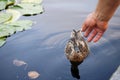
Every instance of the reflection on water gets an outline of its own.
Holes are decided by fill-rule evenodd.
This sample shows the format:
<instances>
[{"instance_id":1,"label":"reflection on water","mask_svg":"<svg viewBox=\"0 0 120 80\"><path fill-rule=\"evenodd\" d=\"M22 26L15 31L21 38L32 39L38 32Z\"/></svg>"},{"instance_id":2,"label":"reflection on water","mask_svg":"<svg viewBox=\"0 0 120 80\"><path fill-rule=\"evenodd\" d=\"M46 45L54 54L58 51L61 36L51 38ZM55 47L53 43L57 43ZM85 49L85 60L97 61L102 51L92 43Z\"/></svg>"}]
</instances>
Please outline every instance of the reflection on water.
<instances>
[{"instance_id":1,"label":"reflection on water","mask_svg":"<svg viewBox=\"0 0 120 80\"><path fill-rule=\"evenodd\" d=\"M71 73L74 78L80 79L80 76L78 66L84 61L80 62L74 62L70 61L71 63Z\"/></svg>"},{"instance_id":2,"label":"reflection on water","mask_svg":"<svg viewBox=\"0 0 120 80\"><path fill-rule=\"evenodd\" d=\"M49 0L45 0L44 6L45 8L45 12L44 14L30 17L31 20L33 20L37 21L37 24L33 26L33 29L19 33L16 34L7 39L7 44L1 48L0 49L0 80L29 80L28 73L30 71L35 71L40 72L40 76L35 80L74 80L73 77L74 77L79 78L80 75L80 80L109 80L109 79L112 74L120 64L120 29L118 25L113 25L115 24L119 24L120 22L119 17L112 21L112 25L110 24L109 28L101 40L97 43L89 43L89 46L92 53L90 53L89 57L86 58L82 64L81 63L75 64L70 64L63 53L64 53L64 49L65 45L69 38L71 30L74 29L78 29L81 27L75 25L81 25L83 20L84 20L88 13L89 8L93 9L94 5L95 6L94 2L98 0ZM14 59L23 60L22 64L26 64L25 63L29 64L26 70L24 70L25 65L18 67L13 65L13 61ZM84 10L84 11L79 10L81 9ZM16 63L18 61L15 61L15 65ZM73 76L72 78L71 73ZM86 14L83 13L86 12ZM62 6L57 6L60 5Z\"/></svg>"},{"instance_id":3,"label":"reflection on water","mask_svg":"<svg viewBox=\"0 0 120 80\"><path fill-rule=\"evenodd\" d=\"M68 60L70 61L71 65L71 73L74 78L80 79L80 76L78 67L88 55L89 53L89 49L87 44L83 36L82 35L81 31L79 29L78 31L74 30L71 32L71 36L66 45L65 50L65 54Z\"/></svg>"}]
</instances>

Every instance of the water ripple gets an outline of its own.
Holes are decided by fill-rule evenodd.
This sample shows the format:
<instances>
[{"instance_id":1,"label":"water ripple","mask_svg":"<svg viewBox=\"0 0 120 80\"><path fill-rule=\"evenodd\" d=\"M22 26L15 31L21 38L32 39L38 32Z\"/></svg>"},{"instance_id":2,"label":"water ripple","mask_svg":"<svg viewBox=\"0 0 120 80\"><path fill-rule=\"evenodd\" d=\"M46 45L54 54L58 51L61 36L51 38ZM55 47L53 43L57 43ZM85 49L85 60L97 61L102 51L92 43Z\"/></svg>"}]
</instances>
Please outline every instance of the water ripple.
<instances>
[{"instance_id":1,"label":"water ripple","mask_svg":"<svg viewBox=\"0 0 120 80\"><path fill-rule=\"evenodd\" d=\"M63 47L66 43L66 41L68 41L70 35L70 31L65 31L61 32L53 33L47 36L42 40L43 42L42 41L41 46L43 46L46 47L44 46L49 47L53 47L51 48L59 47Z\"/></svg>"}]
</instances>

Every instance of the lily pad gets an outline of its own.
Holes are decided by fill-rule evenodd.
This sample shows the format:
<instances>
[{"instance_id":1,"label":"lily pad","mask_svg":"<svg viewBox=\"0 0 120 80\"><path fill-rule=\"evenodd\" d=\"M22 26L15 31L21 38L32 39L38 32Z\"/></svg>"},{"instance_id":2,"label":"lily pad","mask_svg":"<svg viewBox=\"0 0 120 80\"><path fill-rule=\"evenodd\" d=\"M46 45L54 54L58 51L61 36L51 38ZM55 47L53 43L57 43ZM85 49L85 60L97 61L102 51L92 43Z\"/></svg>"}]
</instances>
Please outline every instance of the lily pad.
<instances>
[{"instance_id":1,"label":"lily pad","mask_svg":"<svg viewBox=\"0 0 120 80\"><path fill-rule=\"evenodd\" d=\"M6 9L10 8L8 7L14 5L16 1L14 0L7 0Z\"/></svg>"},{"instance_id":2,"label":"lily pad","mask_svg":"<svg viewBox=\"0 0 120 80\"><path fill-rule=\"evenodd\" d=\"M14 26L15 30L17 31L21 31L31 29L31 27L33 23L31 20L21 20L14 22L9 24L9 25Z\"/></svg>"},{"instance_id":3,"label":"lily pad","mask_svg":"<svg viewBox=\"0 0 120 80\"><path fill-rule=\"evenodd\" d=\"M31 20L18 20L20 21L16 21L8 24L0 24L0 46L2 46L5 42L6 38L5 39L1 37L6 37L7 37L13 34L18 31L21 31L31 29L31 27L33 23Z\"/></svg>"},{"instance_id":4,"label":"lily pad","mask_svg":"<svg viewBox=\"0 0 120 80\"><path fill-rule=\"evenodd\" d=\"M12 14L8 13L0 13L0 23L3 23L11 19L12 18Z\"/></svg>"},{"instance_id":5,"label":"lily pad","mask_svg":"<svg viewBox=\"0 0 120 80\"><path fill-rule=\"evenodd\" d=\"M7 5L11 5L15 3L15 0L6 0L8 1L7 4Z\"/></svg>"},{"instance_id":6,"label":"lily pad","mask_svg":"<svg viewBox=\"0 0 120 80\"><path fill-rule=\"evenodd\" d=\"M21 12L22 15L26 15L27 16L39 14L43 12L43 10L42 6L38 4L34 4L30 3L29 4L26 3L22 4L17 4L17 6L14 6L10 8L18 11ZM18 6L19 6L19 7L18 8Z\"/></svg>"},{"instance_id":7,"label":"lily pad","mask_svg":"<svg viewBox=\"0 0 120 80\"><path fill-rule=\"evenodd\" d=\"M4 45L6 42L6 38L5 37L1 37L0 40L0 47Z\"/></svg>"},{"instance_id":8,"label":"lily pad","mask_svg":"<svg viewBox=\"0 0 120 80\"><path fill-rule=\"evenodd\" d=\"M21 15L28 16L35 15L39 14L43 12L43 7L39 4L41 4L42 0L0 0L0 10L5 10L1 12L0 15L0 47L5 44L6 40L6 38L10 36L15 33L15 32L20 31L31 29L31 27L33 24L34 23L30 20L17 20L19 19ZM22 3L19 3L18 2L18 5L16 1L20 1Z\"/></svg>"},{"instance_id":9,"label":"lily pad","mask_svg":"<svg viewBox=\"0 0 120 80\"><path fill-rule=\"evenodd\" d=\"M38 4L42 3L42 0L21 0L21 3L33 3Z\"/></svg>"},{"instance_id":10,"label":"lily pad","mask_svg":"<svg viewBox=\"0 0 120 80\"><path fill-rule=\"evenodd\" d=\"M12 14L12 18L5 23L8 23L15 22L16 21L20 18L21 14L20 12L12 9L7 9L6 12L7 13L11 14L10 13Z\"/></svg>"},{"instance_id":11,"label":"lily pad","mask_svg":"<svg viewBox=\"0 0 120 80\"><path fill-rule=\"evenodd\" d=\"M15 28L9 25L1 24L0 25L0 37L5 37L11 35L15 32Z\"/></svg>"},{"instance_id":12,"label":"lily pad","mask_svg":"<svg viewBox=\"0 0 120 80\"><path fill-rule=\"evenodd\" d=\"M6 8L7 2L8 1L2 0L0 2L0 10L2 10Z\"/></svg>"},{"instance_id":13,"label":"lily pad","mask_svg":"<svg viewBox=\"0 0 120 80\"><path fill-rule=\"evenodd\" d=\"M15 2L15 0L0 0L0 10L4 10L6 8L10 5L13 5Z\"/></svg>"}]
</instances>

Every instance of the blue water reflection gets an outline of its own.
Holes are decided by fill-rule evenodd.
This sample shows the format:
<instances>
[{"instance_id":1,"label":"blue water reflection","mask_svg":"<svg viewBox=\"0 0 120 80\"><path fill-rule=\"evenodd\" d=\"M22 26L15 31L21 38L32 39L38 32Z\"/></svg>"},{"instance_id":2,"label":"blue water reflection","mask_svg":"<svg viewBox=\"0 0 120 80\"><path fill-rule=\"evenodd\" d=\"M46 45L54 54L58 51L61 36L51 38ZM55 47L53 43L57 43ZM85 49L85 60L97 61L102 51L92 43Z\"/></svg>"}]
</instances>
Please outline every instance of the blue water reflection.
<instances>
[{"instance_id":1,"label":"blue water reflection","mask_svg":"<svg viewBox=\"0 0 120 80\"><path fill-rule=\"evenodd\" d=\"M38 22L35 24L31 30L20 32L8 38L7 43L1 48L0 49L0 80L29 80L29 78L27 75L28 71L34 70L40 73L40 77L35 80L74 80L77 78L72 77L71 72L71 64L67 59L64 53L64 48L67 41L69 39L70 33L73 29L78 29L81 27L82 23L89 12L91 12L95 7L96 0L76 0L78 1L73 0L69 1L70 0L50 0L44 0L43 4L46 12L41 15L34 16L30 17L22 17L22 19L30 19ZM120 59L120 31L119 33L120 27L120 16L118 13L120 10L119 8L115 15L119 16L118 17L114 16L110 22L109 27L109 28L103 37L97 44L89 43L89 45L91 52L89 56L78 66L79 73L81 78L80 80L109 80L109 79L112 74L120 64L119 57ZM18 67L12 64L14 59L17 59L25 61L28 65L28 66L25 71L24 66Z\"/></svg>"}]
</instances>

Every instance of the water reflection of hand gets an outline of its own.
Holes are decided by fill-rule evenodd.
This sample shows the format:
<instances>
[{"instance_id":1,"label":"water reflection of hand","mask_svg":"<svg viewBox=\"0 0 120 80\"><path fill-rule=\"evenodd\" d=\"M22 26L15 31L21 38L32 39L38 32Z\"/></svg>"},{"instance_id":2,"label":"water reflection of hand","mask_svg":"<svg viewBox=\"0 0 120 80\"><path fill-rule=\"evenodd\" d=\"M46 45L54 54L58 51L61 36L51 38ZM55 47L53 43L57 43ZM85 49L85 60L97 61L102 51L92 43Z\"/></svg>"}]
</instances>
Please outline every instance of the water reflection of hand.
<instances>
[{"instance_id":1,"label":"water reflection of hand","mask_svg":"<svg viewBox=\"0 0 120 80\"><path fill-rule=\"evenodd\" d=\"M101 38L103 34L106 30L107 28L108 22L104 21L102 21L98 20L96 16L95 17L95 13L92 13L88 15L88 16L84 22L82 27L82 31L85 32L84 35L86 37L88 37L88 42L92 41L92 39L95 43L96 42Z\"/></svg>"}]
</instances>

